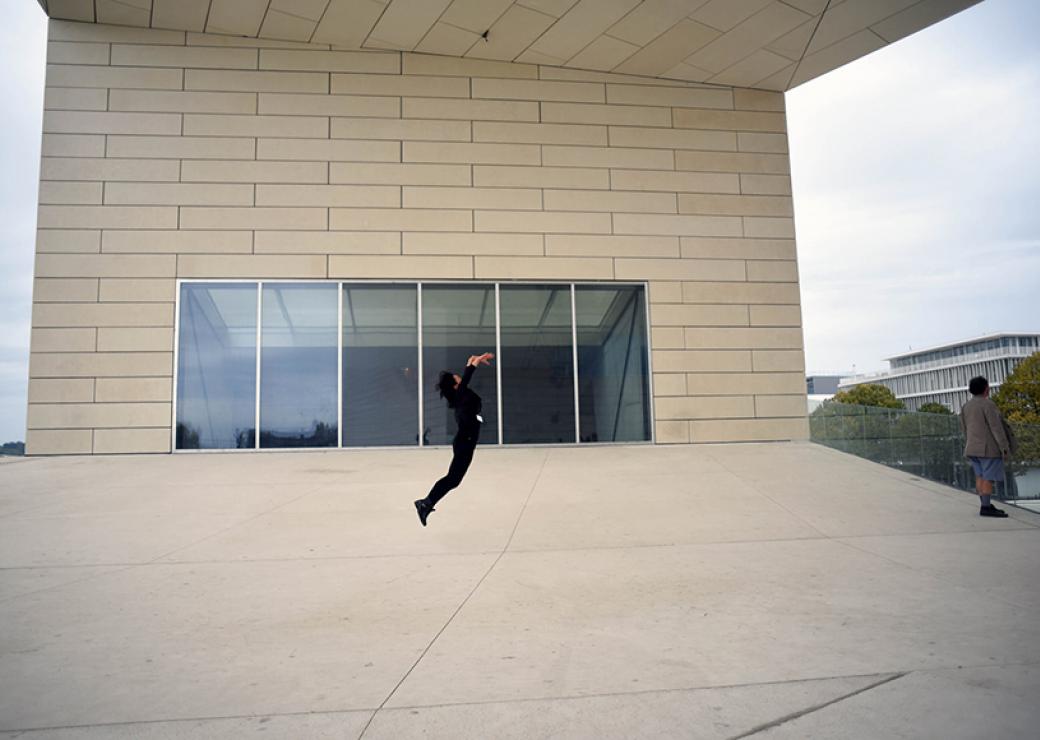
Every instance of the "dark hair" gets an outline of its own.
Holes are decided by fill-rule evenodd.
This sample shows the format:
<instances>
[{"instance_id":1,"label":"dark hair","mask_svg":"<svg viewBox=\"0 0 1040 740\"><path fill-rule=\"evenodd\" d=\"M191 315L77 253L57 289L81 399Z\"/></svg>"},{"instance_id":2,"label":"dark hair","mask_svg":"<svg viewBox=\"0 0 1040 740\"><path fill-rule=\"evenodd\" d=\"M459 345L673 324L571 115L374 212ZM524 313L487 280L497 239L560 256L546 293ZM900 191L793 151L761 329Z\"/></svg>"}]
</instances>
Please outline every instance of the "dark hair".
<instances>
[{"instance_id":1,"label":"dark hair","mask_svg":"<svg viewBox=\"0 0 1040 740\"><path fill-rule=\"evenodd\" d=\"M454 374L446 370L442 370L439 375L438 380L435 386L441 397L447 399L448 403L450 407L454 405L456 392L455 385L455 379Z\"/></svg>"},{"instance_id":2,"label":"dark hair","mask_svg":"<svg viewBox=\"0 0 1040 740\"><path fill-rule=\"evenodd\" d=\"M989 384L986 378L982 376L978 376L971 379L969 383L969 392L974 396L978 396L985 392L989 385Z\"/></svg>"}]
</instances>

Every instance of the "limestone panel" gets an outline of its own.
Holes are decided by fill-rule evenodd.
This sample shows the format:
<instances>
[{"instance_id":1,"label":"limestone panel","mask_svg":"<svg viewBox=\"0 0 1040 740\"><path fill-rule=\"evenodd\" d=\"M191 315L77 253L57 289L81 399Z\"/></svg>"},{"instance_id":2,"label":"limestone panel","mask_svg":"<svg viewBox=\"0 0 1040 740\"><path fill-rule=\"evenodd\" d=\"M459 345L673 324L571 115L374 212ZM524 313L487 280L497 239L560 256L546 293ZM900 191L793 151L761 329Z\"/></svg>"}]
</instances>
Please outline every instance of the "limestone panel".
<instances>
[{"instance_id":1,"label":"limestone panel","mask_svg":"<svg viewBox=\"0 0 1040 740\"><path fill-rule=\"evenodd\" d=\"M77 157L44 157L41 161L41 180L70 181L145 181L156 182L167 181L176 182L179 178L179 162L159 159L116 159Z\"/></svg>"},{"instance_id":2,"label":"limestone panel","mask_svg":"<svg viewBox=\"0 0 1040 740\"><path fill-rule=\"evenodd\" d=\"M169 453L171 449L171 437L169 427L169 421L166 426L158 428L98 429L94 431L94 444L93 453L99 454Z\"/></svg>"},{"instance_id":3,"label":"limestone panel","mask_svg":"<svg viewBox=\"0 0 1040 740\"><path fill-rule=\"evenodd\" d=\"M502 166L487 166L475 165L473 169L474 186L504 187L567 188L590 189L608 189L611 182L608 170L587 168L522 166L518 167Z\"/></svg>"},{"instance_id":4,"label":"limestone panel","mask_svg":"<svg viewBox=\"0 0 1040 740\"><path fill-rule=\"evenodd\" d=\"M600 103L605 102L605 85L595 83L508 79L493 79L473 78L472 83L472 98L484 98L522 100Z\"/></svg>"},{"instance_id":5,"label":"limestone panel","mask_svg":"<svg viewBox=\"0 0 1040 740\"><path fill-rule=\"evenodd\" d=\"M42 455L90 454L92 450L92 433L90 429L80 430L28 430L26 437L26 456Z\"/></svg>"},{"instance_id":6,"label":"limestone panel","mask_svg":"<svg viewBox=\"0 0 1040 740\"><path fill-rule=\"evenodd\" d=\"M329 84L329 75L325 73L299 72L245 71L227 71L196 69L186 69L184 73L184 90L203 90L233 92L241 91L253 92L327 93ZM154 86L127 85L129 87L158 87Z\"/></svg>"},{"instance_id":7,"label":"limestone panel","mask_svg":"<svg viewBox=\"0 0 1040 740\"><path fill-rule=\"evenodd\" d=\"M747 237L767 237L793 239L795 235L793 213L788 217L777 217L773 218L744 216L744 232ZM765 196L747 196L761 203L768 198ZM790 199L778 199L789 201Z\"/></svg>"},{"instance_id":8,"label":"limestone panel","mask_svg":"<svg viewBox=\"0 0 1040 740\"><path fill-rule=\"evenodd\" d=\"M795 259L795 240L771 239L681 237L682 256L688 258L727 258L740 259L745 258L762 260L766 259L789 260Z\"/></svg>"},{"instance_id":9,"label":"limestone panel","mask_svg":"<svg viewBox=\"0 0 1040 740\"><path fill-rule=\"evenodd\" d=\"M621 279L638 279L722 281L745 281L744 262L739 260L710 260L618 258L616 262L616 278ZM721 304L726 301L716 301Z\"/></svg>"},{"instance_id":10,"label":"limestone panel","mask_svg":"<svg viewBox=\"0 0 1040 740\"><path fill-rule=\"evenodd\" d=\"M417 98L407 97L402 100L402 117L407 118L434 119L455 119L472 121L539 121L538 103L533 102L513 101L465 100L434 98Z\"/></svg>"},{"instance_id":11,"label":"limestone panel","mask_svg":"<svg viewBox=\"0 0 1040 740\"><path fill-rule=\"evenodd\" d=\"M78 328L44 328L36 327L31 331L30 352L93 352L96 348L96 339L97 329L92 327Z\"/></svg>"},{"instance_id":12,"label":"limestone panel","mask_svg":"<svg viewBox=\"0 0 1040 740\"><path fill-rule=\"evenodd\" d=\"M329 134L329 119L325 117L307 116L270 116L260 115L252 116L230 115L184 114L183 133L189 136L281 137L288 138L327 138Z\"/></svg>"},{"instance_id":13,"label":"limestone panel","mask_svg":"<svg viewBox=\"0 0 1040 740\"><path fill-rule=\"evenodd\" d=\"M64 88L50 87L45 89L44 100L44 109L58 111L105 111L108 106L108 91L104 89L86 88Z\"/></svg>"},{"instance_id":14,"label":"limestone panel","mask_svg":"<svg viewBox=\"0 0 1040 740\"><path fill-rule=\"evenodd\" d=\"M420 209L358 209L330 209L330 229L337 230L371 231L473 231L473 211L465 210Z\"/></svg>"},{"instance_id":15,"label":"limestone panel","mask_svg":"<svg viewBox=\"0 0 1040 740\"><path fill-rule=\"evenodd\" d=\"M56 378L54 379L34 379L29 381L28 397L30 403L80 403L93 401L95 380L91 378L82 378L74 379Z\"/></svg>"},{"instance_id":16,"label":"limestone panel","mask_svg":"<svg viewBox=\"0 0 1040 740\"><path fill-rule=\"evenodd\" d=\"M395 97L382 97L318 94L260 93L257 113L267 115L337 116L344 117L379 117L396 118L400 116L400 99Z\"/></svg>"},{"instance_id":17,"label":"limestone panel","mask_svg":"<svg viewBox=\"0 0 1040 740\"><path fill-rule=\"evenodd\" d=\"M73 134L44 134L42 137L41 156L45 158L50 157L105 157L105 135Z\"/></svg>"},{"instance_id":18,"label":"limestone panel","mask_svg":"<svg viewBox=\"0 0 1040 740\"><path fill-rule=\"evenodd\" d=\"M536 145L519 144L455 143L404 141L401 159L406 162L492 164L515 165L541 165L541 156L540 147Z\"/></svg>"},{"instance_id":19,"label":"limestone panel","mask_svg":"<svg viewBox=\"0 0 1040 740\"><path fill-rule=\"evenodd\" d=\"M652 303L675 303L682 302L682 283L674 281L654 281L649 283L649 301Z\"/></svg>"},{"instance_id":20,"label":"limestone panel","mask_svg":"<svg viewBox=\"0 0 1040 740\"><path fill-rule=\"evenodd\" d=\"M82 111L44 111L43 128L44 133L107 134L138 134L179 135L181 131L181 118L180 114Z\"/></svg>"},{"instance_id":21,"label":"limestone panel","mask_svg":"<svg viewBox=\"0 0 1040 740\"><path fill-rule=\"evenodd\" d=\"M256 187L256 206L302 206L351 207L399 207L401 203L400 187L392 186L317 185L286 185L260 184Z\"/></svg>"},{"instance_id":22,"label":"limestone panel","mask_svg":"<svg viewBox=\"0 0 1040 740\"><path fill-rule=\"evenodd\" d=\"M720 396L678 397L658 398L655 402L655 411L658 419L707 419L752 418L756 415L753 396Z\"/></svg>"},{"instance_id":23,"label":"limestone panel","mask_svg":"<svg viewBox=\"0 0 1040 740\"><path fill-rule=\"evenodd\" d=\"M686 395L686 376L682 373L661 373L655 372L653 375L653 391L655 397L672 396L682 396Z\"/></svg>"},{"instance_id":24,"label":"limestone panel","mask_svg":"<svg viewBox=\"0 0 1040 740\"><path fill-rule=\"evenodd\" d=\"M671 109L665 108L588 104L567 102L563 103L543 103L541 107L542 120L546 122L582 124L601 124L615 126L671 126ZM612 144L625 145L611 140Z\"/></svg>"},{"instance_id":25,"label":"limestone panel","mask_svg":"<svg viewBox=\"0 0 1040 740\"><path fill-rule=\"evenodd\" d=\"M745 235L755 237L767 237L772 236L793 238L793 227L788 234L785 228L776 228L774 224L762 229L762 221L773 222L793 218L793 207L791 198L783 196L729 195L679 194L679 213L700 214L775 217L787 218L745 218Z\"/></svg>"},{"instance_id":26,"label":"limestone panel","mask_svg":"<svg viewBox=\"0 0 1040 740\"><path fill-rule=\"evenodd\" d=\"M690 439L689 432L689 422L677 420L659 420L655 422L655 442L662 444L682 444L689 443Z\"/></svg>"},{"instance_id":27,"label":"limestone panel","mask_svg":"<svg viewBox=\"0 0 1040 740\"><path fill-rule=\"evenodd\" d=\"M651 213L676 213L676 196L671 193L639 192L625 192L616 190L612 192L603 192L592 190L544 190L545 209L551 211L589 211Z\"/></svg>"},{"instance_id":28,"label":"limestone panel","mask_svg":"<svg viewBox=\"0 0 1040 740\"><path fill-rule=\"evenodd\" d=\"M534 143L564 145L586 145L607 146L607 128L603 126L568 124L496 122L473 121L473 141L478 142L519 143Z\"/></svg>"},{"instance_id":29,"label":"limestone panel","mask_svg":"<svg viewBox=\"0 0 1040 740\"><path fill-rule=\"evenodd\" d=\"M564 167L599 167L671 170L675 168L675 153L669 149L644 149L612 147L562 146L543 146L543 164Z\"/></svg>"},{"instance_id":30,"label":"limestone panel","mask_svg":"<svg viewBox=\"0 0 1040 740\"><path fill-rule=\"evenodd\" d=\"M98 300L98 278L36 278L34 282L33 295L33 301L38 303L47 302L94 302Z\"/></svg>"},{"instance_id":31,"label":"limestone panel","mask_svg":"<svg viewBox=\"0 0 1040 740\"><path fill-rule=\"evenodd\" d=\"M108 136L107 156L111 158L153 158L140 160L142 171L132 178L115 176L103 178L110 180L158 180L177 179L177 177L147 177L147 168L156 166L156 160L167 159L214 159L221 160L236 159L253 160L256 144L252 138L206 137ZM123 163L116 161L107 166L129 168L133 162ZM177 162L159 162L163 168L171 166L177 171Z\"/></svg>"},{"instance_id":32,"label":"limestone panel","mask_svg":"<svg viewBox=\"0 0 1040 740\"><path fill-rule=\"evenodd\" d=\"M98 329L97 352L164 352L173 350L173 326L165 328L159 327L136 328L118 327L102 327Z\"/></svg>"},{"instance_id":33,"label":"limestone panel","mask_svg":"<svg viewBox=\"0 0 1040 740\"><path fill-rule=\"evenodd\" d=\"M479 257L475 258L475 278L480 279L539 279L608 280L613 279L613 264L609 258L498 257Z\"/></svg>"},{"instance_id":34,"label":"limestone panel","mask_svg":"<svg viewBox=\"0 0 1040 740\"><path fill-rule=\"evenodd\" d=\"M683 301L690 303L799 304L800 296L797 284L789 284L761 282L736 283L714 282L684 282L683 287Z\"/></svg>"},{"instance_id":35,"label":"limestone panel","mask_svg":"<svg viewBox=\"0 0 1040 740\"><path fill-rule=\"evenodd\" d=\"M173 326L173 303L49 303L33 305L32 319L34 327L124 327L147 326Z\"/></svg>"},{"instance_id":36,"label":"limestone panel","mask_svg":"<svg viewBox=\"0 0 1040 740\"><path fill-rule=\"evenodd\" d=\"M805 370L804 355L803 350L753 350L752 355L753 370L757 372L764 371L778 372L783 371L797 371L801 372Z\"/></svg>"},{"instance_id":37,"label":"limestone panel","mask_svg":"<svg viewBox=\"0 0 1040 740\"><path fill-rule=\"evenodd\" d=\"M183 255L178 258L178 277L185 278L323 278L327 276L326 263L327 257L320 255Z\"/></svg>"},{"instance_id":38,"label":"limestone panel","mask_svg":"<svg viewBox=\"0 0 1040 740\"><path fill-rule=\"evenodd\" d=\"M331 123L331 138L409 141L443 141L468 142L471 138L471 123L467 121L453 121L418 119L373 118L332 118Z\"/></svg>"},{"instance_id":39,"label":"limestone panel","mask_svg":"<svg viewBox=\"0 0 1040 740\"><path fill-rule=\"evenodd\" d=\"M159 256L145 255L90 255L86 254L64 255L41 254L36 257L35 274L40 277L173 277L175 270L175 257L163 255Z\"/></svg>"},{"instance_id":40,"label":"limestone panel","mask_svg":"<svg viewBox=\"0 0 1040 740\"><path fill-rule=\"evenodd\" d=\"M808 423L803 419L749 419L745 420L696 420L690 422L691 442L725 442L791 440L803 440L808 438Z\"/></svg>"},{"instance_id":41,"label":"limestone panel","mask_svg":"<svg viewBox=\"0 0 1040 740\"><path fill-rule=\"evenodd\" d=\"M47 205L75 205L79 204L92 205L99 205L102 201L102 184L95 182L71 182L41 181L39 191L39 203Z\"/></svg>"},{"instance_id":42,"label":"limestone panel","mask_svg":"<svg viewBox=\"0 0 1040 740\"><path fill-rule=\"evenodd\" d=\"M786 154L765 154L759 153L731 152L678 151L675 154L675 168L681 170L744 173L786 174L790 173L790 163Z\"/></svg>"},{"instance_id":43,"label":"limestone panel","mask_svg":"<svg viewBox=\"0 0 1040 740\"><path fill-rule=\"evenodd\" d=\"M301 231L256 231L254 250L256 254L270 253L289 254L401 254L401 234L397 232Z\"/></svg>"},{"instance_id":44,"label":"limestone panel","mask_svg":"<svg viewBox=\"0 0 1040 740\"><path fill-rule=\"evenodd\" d=\"M252 251L253 235L251 231L173 231L105 230L101 237L101 251L107 253L246 253Z\"/></svg>"},{"instance_id":45,"label":"limestone panel","mask_svg":"<svg viewBox=\"0 0 1040 740\"><path fill-rule=\"evenodd\" d=\"M257 69L257 51L252 49L178 46L163 46L151 44L134 45L126 44L112 44L110 64L121 66L228 69Z\"/></svg>"},{"instance_id":46,"label":"limestone panel","mask_svg":"<svg viewBox=\"0 0 1040 740\"><path fill-rule=\"evenodd\" d=\"M797 282L798 278L797 263L793 261L761 261L749 260L747 263L748 281L779 282Z\"/></svg>"},{"instance_id":47,"label":"limestone panel","mask_svg":"<svg viewBox=\"0 0 1040 740\"><path fill-rule=\"evenodd\" d=\"M807 413L807 404L806 397L803 393L796 395L760 395L755 397L755 416L760 417L805 417Z\"/></svg>"},{"instance_id":48,"label":"limestone panel","mask_svg":"<svg viewBox=\"0 0 1040 740\"><path fill-rule=\"evenodd\" d=\"M395 141L360 141L337 139L306 139L260 138L256 143L258 160L311 160L322 162L400 162L400 144Z\"/></svg>"},{"instance_id":49,"label":"limestone panel","mask_svg":"<svg viewBox=\"0 0 1040 740\"><path fill-rule=\"evenodd\" d=\"M736 133L737 141L737 149L742 152L756 152L786 154L788 152L787 135L778 133L745 133L740 132Z\"/></svg>"},{"instance_id":50,"label":"limestone panel","mask_svg":"<svg viewBox=\"0 0 1040 740\"><path fill-rule=\"evenodd\" d=\"M741 110L774 111L783 112L785 108L785 102L783 93L752 89L736 88L733 91L734 108Z\"/></svg>"},{"instance_id":51,"label":"limestone panel","mask_svg":"<svg viewBox=\"0 0 1040 740\"><path fill-rule=\"evenodd\" d=\"M476 211L474 215L474 231L533 233L609 234L611 230L611 214L602 213L574 212L576 213L552 212Z\"/></svg>"},{"instance_id":52,"label":"limestone panel","mask_svg":"<svg viewBox=\"0 0 1040 740\"><path fill-rule=\"evenodd\" d=\"M55 206L41 205L38 210L38 224L39 228L104 229L166 229L177 228L177 208L173 207L105 206Z\"/></svg>"},{"instance_id":53,"label":"limestone panel","mask_svg":"<svg viewBox=\"0 0 1040 740\"><path fill-rule=\"evenodd\" d=\"M619 213L614 215L614 233L621 234L668 235L683 236L742 236L740 217L695 216L687 215L658 215Z\"/></svg>"},{"instance_id":54,"label":"limestone panel","mask_svg":"<svg viewBox=\"0 0 1040 740\"><path fill-rule=\"evenodd\" d=\"M752 370L751 352L747 351L713 350L691 350L655 348L652 354L655 371L668 372L702 373L721 372L748 372Z\"/></svg>"},{"instance_id":55,"label":"limestone panel","mask_svg":"<svg viewBox=\"0 0 1040 740\"><path fill-rule=\"evenodd\" d=\"M74 429L108 427L159 427L164 425L169 429L171 404L167 403L86 403L82 404L30 404L28 408L27 425L29 429Z\"/></svg>"},{"instance_id":56,"label":"limestone panel","mask_svg":"<svg viewBox=\"0 0 1040 740\"><path fill-rule=\"evenodd\" d=\"M154 69L123 67L47 64L46 85L54 87L117 88L140 89L169 89L180 90L183 86L183 71L179 69Z\"/></svg>"},{"instance_id":57,"label":"limestone panel","mask_svg":"<svg viewBox=\"0 0 1040 740\"><path fill-rule=\"evenodd\" d=\"M332 162L330 166L329 178L332 183L342 183L372 185L384 184L420 186L424 185L467 186L471 185L471 169L468 165L415 164L378 164L352 163L348 164ZM363 142L368 145L377 142Z\"/></svg>"},{"instance_id":58,"label":"limestone panel","mask_svg":"<svg viewBox=\"0 0 1040 740\"><path fill-rule=\"evenodd\" d=\"M444 208L538 210L542 209L542 192L534 189L495 188L415 187L405 186L402 191L402 205L406 208Z\"/></svg>"},{"instance_id":59,"label":"limestone panel","mask_svg":"<svg viewBox=\"0 0 1040 740\"><path fill-rule=\"evenodd\" d=\"M680 349L684 347L684 339L682 329L675 327L651 327L651 348L656 349Z\"/></svg>"},{"instance_id":60,"label":"limestone panel","mask_svg":"<svg viewBox=\"0 0 1040 740\"><path fill-rule=\"evenodd\" d=\"M403 53L402 58L403 63L402 72L407 75L426 75L534 79L538 78L538 70L537 66L479 59L465 59L423 54Z\"/></svg>"},{"instance_id":61,"label":"limestone panel","mask_svg":"<svg viewBox=\"0 0 1040 740\"><path fill-rule=\"evenodd\" d=\"M662 128L647 128L620 126L611 126L608 132L611 146L625 147L685 149L728 151L737 151L737 134L729 131L711 131ZM742 149L742 151L760 151L757 149Z\"/></svg>"},{"instance_id":62,"label":"limestone panel","mask_svg":"<svg viewBox=\"0 0 1040 740\"><path fill-rule=\"evenodd\" d=\"M50 41L47 45L46 52L48 63L55 64L107 65L109 62L110 44L101 43Z\"/></svg>"},{"instance_id":63,"label":"limestone panel","mask_svg":"<svg viewBox=\"0 0 1040 740\"><path fill-rule=\"evenodd\" d=\"M674 172L638 170L616 170L611 173L612 188L619 190L634 190L707 193L739 193L739 179L737 175L725 173ZM712 215L722 215L724 212L713 212Z\"/></svg>"},{"instance_id":64,"label":"limestone panel","mask_svg":"<svg viewBox=\"0 0 1040 740\"><path fill-rule=\"evenodd\" d=\"M721 304L717 305L707 304L660 304L654 306L651 312L651 320L654 326L749 326L748 306Z\"/></svg>"},{"instance_id":65,"label":"limestone panel","mask_svg":"<svg viewBox=\"0 0 1040 740\"><path fill-rule=\"evenodd\" d=\"M545 242L546 254L552 256L617 257L654 257L673 258L679 256L678 238L672 237L590 235L546 235ZM669 286L674 302L681 302L681 284L676 282L659 284ZM651 300L656 301L658 296L651 285Z\"/></svg>"},{"instance_id":66,"label":"limestone panel","mask_svg":"<svg viewBox=\"0 0 1040 740\"><path fill-rule=\"evenodd\" d=\"M687 327L684 331L686 348L732 348L755 349L800 349L802 345L802 333L800 329L794 328L729 328L725 329L713 328Z\"/></svg>"},{"instance_id":67,"label":"limestone panel","mask_svg":"<svg viewBox=\"0 0 1040 740\"><path fill-rule=\"evenodd\" d=\"M101 231L97 230L73 230L63 229L49 230L43 229L37 231L36 248L37 253L96 253L100 251Z\"/></svg>"},{"instance_id":68,"label":"limestone panel","mask_svg":"<svg viewBox=\"0 0 1040 740\"><path fill-rule=\"evenodd\" d=\"M109 91L108 102L108 109L114 111L143 112L241 114L257 114L257 95L252 93L204 92L137 90L123 90L117 89Z\"/></svg>"},{"instance_id":69,"label":"limestone panel","mask_svg":"<svg viewBox=\"0 0 1040 740\"><path fill-rule=\"evenodd\" d=\"M468 79L455 77L441 77L421 75L337 74L333 72L331 83L331 94L351 94L393 96L465 98L470 97L470 83Z\"/></svg>"},{"instance_id":70,"label":"limestone panel","mask_svg":"<svg viewBox=\"0 0 1040 740\"><path fill-rule=\"evenodd\" d=\"M98 378L96 382L96 402L168 402L172 400L172 378L166 377L156 378Z\"/></svg>"},{"instance_id":71,"label":"limestone panel","mask_svg":"<svg viewBox=\"0 0 1040 740\"><path fill-rule=\"evenodd\" d=\"M175 301L176 283L174 279L155 279L137 278L131 279L101 278L100 283L99 301L104 302L171 302Z\"/></svg>"},{"instance_id":72,"label":"limestone panel","mask_svg":"<svg viewBox=\"0 0 1040 740\"><path fill-rule=\"evenodd\" d=\"M260 69L295 71L342 72L399 74L401 70L400 55L395 53L380 53L372 51L322 51L261 49L259 59Z\"/></svg>"},{"instance_id":73,"label":"limestone panel","mask_svg":"<svg viewBox=\"0 0 1040 740\"><path fill-rule=\"evenodd\" d=\"M105 205L183 205L244 206L253 204L253 186L248 184L227 184L219 183L201 184L171 183L137 183L109 182L105 185Z\"/></svg>"},{"instance_id":74,"label":"limestone panel","mask_svg":"<svg viewBox=\"0 0 1040 740\"><path fill-rule=\"evenodd\" d=\"M711 110L688 108L679 108L674 111L673 124L676 128L709 129L732 131L777 132L782 133L786 131L785 113Z\"/></svg>"},{"instance_id":75,"label":"limestone panel","mask_svg":"<svg viewBox=\"0 0 1040 740\"><path fill-rule=\"evenodd\" d=\"M786 175L748 174L740 174L741 192L745 194L778 195L792 195L790 176Z\"/></svg>"},{"instance_id":76,"label":"limestone panel","mask_svg":"<svg viewBox=\"0 0 1040 740\"><path fill-rule=\"evenodd\" d=\"M31 353L30 358L30 378L63 377L99 377L172 376L172 353L85 353Z\"/></svg>"},{"instance_id":77,"label":"limestone panel","mask_svg":"<svg viewBox=\"0 0 1040 740\"><path fill-rule=\"evenodd\" d=\"M693 395L725 395L748 394L792 395L805 393L805 378L803 373L748 373L729 372L725 373L690 373L687 378L688 394Z\"/></svg>"},{"instance_id":78,"label":"limestone panel","mask_svg":"<svg viewBox=\"0 0 1040 740\"><path fill-rule=\"evenodd\" d=\"M441 256L330 256L329 261L329 277L339 278L424 279L469 279L473 277L473 259L469 257Z\"/></svg>"},{"instance_id":79,"label":"limestone panel","mask_svg":"<svg viewBox=\"0 0 1040 740\"><path fill-rule=\"evenodd\" d=\"M538 234L449 233L417 232L403 234L403 253L408 254L444 254L485 256L490 255L500 255L535 256L544 254L543 236Z\"/></svg>"},{"instance_id":80,"label":"limestone panel","mask_svg":"<svg viewBox=\"0 0 1040 740\"><path fill-rule=\"evenodd\" d=\"M801 326L801 316L800 305L758 305L750 307L751 326L793 327Z\"/></svg>"},{"instance_id":81,"label":"limestone panel","mask_svg":"<svg viewBox=\"0 0 1040 740\"><path fill-rule=\"evenodd\" d=\"M328 228L328 211L324 208L259 207L252 208L187 207L180 208L182 229L218 229L223 228L265 230L324 230Z\"/></svg>"},{"instance_id":82,"label":"limestone panel","mask_svg":"<svg viewBox=\"0 0 1040 740\"><path fill-rule=\"evenodd\" d=\"M723 88L718 89L683 87L667 87L642 85L607 84L607 101L613 104L695 108L709 108L730 109L734 107L734 90Z\"/></svg>"}]
</instances>

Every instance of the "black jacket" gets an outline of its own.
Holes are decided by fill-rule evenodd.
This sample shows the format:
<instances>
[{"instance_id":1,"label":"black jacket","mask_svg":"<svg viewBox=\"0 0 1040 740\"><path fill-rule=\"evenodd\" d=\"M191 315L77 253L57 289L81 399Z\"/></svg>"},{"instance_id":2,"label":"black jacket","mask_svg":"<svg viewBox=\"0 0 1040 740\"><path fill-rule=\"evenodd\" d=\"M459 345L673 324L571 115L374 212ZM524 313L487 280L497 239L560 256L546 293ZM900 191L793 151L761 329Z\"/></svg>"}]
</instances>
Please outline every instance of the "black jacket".
<instances>
[{"instance_id":1,"label":"black jacket","mask_svg":"<svg viewBox=\"0 0 1040 740\"><path fill-rule=\"evenodd\" d=\"M479 428L480 422L476 417L482 410L482 400L468 385L476 368L472 365L467 365L462 376L462 379L452 399L451 406L454 410L456 421L460 432L469 431Z\"/></svg>"}]
</instances>

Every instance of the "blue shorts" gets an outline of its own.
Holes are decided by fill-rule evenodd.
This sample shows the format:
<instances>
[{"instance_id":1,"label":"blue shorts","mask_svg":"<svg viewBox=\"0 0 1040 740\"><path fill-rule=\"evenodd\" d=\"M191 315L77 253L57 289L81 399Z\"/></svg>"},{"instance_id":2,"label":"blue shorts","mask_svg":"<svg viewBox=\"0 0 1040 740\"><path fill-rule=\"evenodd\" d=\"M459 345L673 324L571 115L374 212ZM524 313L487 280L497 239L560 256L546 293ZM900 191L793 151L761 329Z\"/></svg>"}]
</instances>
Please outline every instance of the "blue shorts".
<instances>
[{"instance_id":1,"label":"blue shorts","mask_svg":"<svg viewBox=\"0 0 1040 740\"><path fill-rule=\"evenodd\" d=\"M1002 482L1005 478L1004 464L1002 458L998 457L995 458L985 457L969 456L976 477L985 480Z\"/></svg>"}]
</instances>

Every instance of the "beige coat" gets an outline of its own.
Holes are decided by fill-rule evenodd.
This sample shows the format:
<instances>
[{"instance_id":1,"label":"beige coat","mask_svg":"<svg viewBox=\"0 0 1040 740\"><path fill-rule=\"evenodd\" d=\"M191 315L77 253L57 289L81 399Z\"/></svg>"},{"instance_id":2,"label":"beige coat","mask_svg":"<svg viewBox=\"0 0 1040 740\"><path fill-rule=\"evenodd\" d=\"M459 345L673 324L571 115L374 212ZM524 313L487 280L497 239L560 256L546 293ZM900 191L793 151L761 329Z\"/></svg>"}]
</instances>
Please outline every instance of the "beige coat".
<instances>
[{"instance_id":1,"label":"beige coat","mask_svg":"<svg viewBox=\"0 0 1040 740\"><path fill-rule=\"evenodd\" d=\"M1012 433L994 402L988 398L976 395L963 406L960 414L961 426L966 438L964 455L968 457L985 457L994 458L1009 455L1013 450Z\"/></svg>"}]
</instances>

